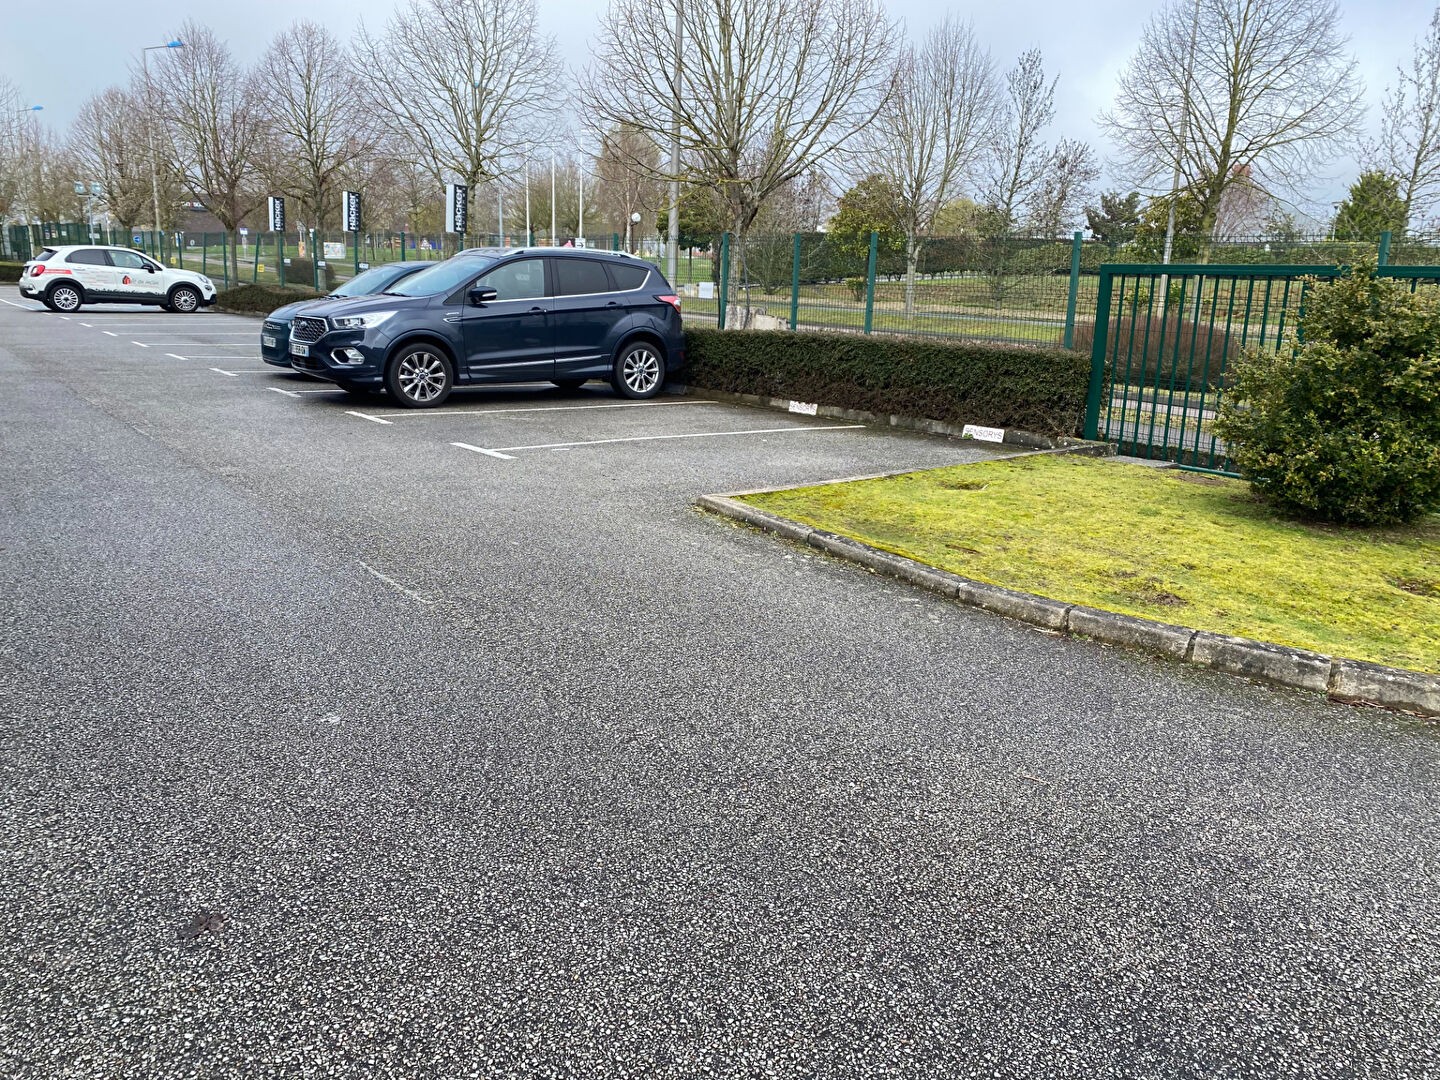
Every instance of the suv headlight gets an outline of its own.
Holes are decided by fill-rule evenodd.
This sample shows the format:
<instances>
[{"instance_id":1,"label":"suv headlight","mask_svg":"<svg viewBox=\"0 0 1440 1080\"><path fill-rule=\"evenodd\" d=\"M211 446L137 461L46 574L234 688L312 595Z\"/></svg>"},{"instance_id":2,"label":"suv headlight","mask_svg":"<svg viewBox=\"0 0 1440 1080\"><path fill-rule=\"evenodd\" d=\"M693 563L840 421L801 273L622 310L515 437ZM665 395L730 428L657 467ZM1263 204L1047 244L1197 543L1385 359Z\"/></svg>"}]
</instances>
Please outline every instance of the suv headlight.
<instances>
[{"instance_id":1,"label":"suv headlight","mask_svg":"<svg viewBox=\"0 0 1440 1080\"><path fill-rule=\"evenodd\" d=\"M394 315L397 311L391 310L360 314L362 315L334 317L329 320L333 330L362 330L376 327Z\"/></svg>"}]
</instances>

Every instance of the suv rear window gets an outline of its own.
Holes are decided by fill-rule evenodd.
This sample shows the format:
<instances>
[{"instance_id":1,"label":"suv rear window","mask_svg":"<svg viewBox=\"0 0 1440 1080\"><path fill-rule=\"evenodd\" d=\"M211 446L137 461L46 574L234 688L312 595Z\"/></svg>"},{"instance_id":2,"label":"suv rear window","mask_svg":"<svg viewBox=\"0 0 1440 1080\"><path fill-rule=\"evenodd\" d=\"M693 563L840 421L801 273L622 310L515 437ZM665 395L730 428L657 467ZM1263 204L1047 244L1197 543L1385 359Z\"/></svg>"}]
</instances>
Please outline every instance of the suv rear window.
<instances>
[{"instance_id":1,"label":"suv rear window","mask_svg":"<svg viewBox=\"0 0 1440 1080\"><path fill-rule=\"evenodd\" d=\"M44 248L34 257L34 261L46 261L58 254L55 249Z\"/></svg>"},{"instance_id":2,"label":"suv rear window","mask_svg":"<svg viewBox=\"0 0 1440 1080\"><path fill-rule=\"evenodd\" d=\"M105 252L99 249L78 249L70 253L65 260L67 263L106 266L110 264Z\"/></svg>"},{"instance_id":3,"label":"suv rear window","mask_svg":"<svg viewBox=\"0 0 1440 1080\"><path fill-rule=\"evenodd\" d=\"M612 291L603 264L596 260L585 258L558 258L553 260L557 276L555 295L577 295L600 294Z\"/></svg>"},{"instance_id":4,"label":"suv rear window","mask_svg":"<svg viewBox=\"0 0 1440 1080\"><path fill-rule=\"evenodd\" d=\"M612 263L608 263L608 268L614 283L614 291L627 291L640 288L649 276L649 269L645 267Z\"/></svg>"}]
</instances>

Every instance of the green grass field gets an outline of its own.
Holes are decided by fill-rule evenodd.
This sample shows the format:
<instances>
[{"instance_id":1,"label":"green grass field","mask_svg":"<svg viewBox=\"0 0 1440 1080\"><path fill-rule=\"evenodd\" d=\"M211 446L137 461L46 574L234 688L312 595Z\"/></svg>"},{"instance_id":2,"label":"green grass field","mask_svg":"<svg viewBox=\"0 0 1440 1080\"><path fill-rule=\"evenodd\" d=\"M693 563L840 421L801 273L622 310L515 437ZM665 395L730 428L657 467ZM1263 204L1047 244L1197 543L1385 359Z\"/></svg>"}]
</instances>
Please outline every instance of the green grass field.
<instances>
[{"instance_id":1,"label":"green grass field","mask_svg":"<svg viewBox=\"0 0 1440 1080\"><path fill-rule=\"evenodd\" d=\"M1041 456L924 471L886 479L816 487L746 497L756 506L974 579L1125 614L1428 672L1440 672L1440 516L1409 528L1363 529L1304 524L1276 516L1242 482L1185 472L1063 456Z\"/></svg>"}]
</instances>

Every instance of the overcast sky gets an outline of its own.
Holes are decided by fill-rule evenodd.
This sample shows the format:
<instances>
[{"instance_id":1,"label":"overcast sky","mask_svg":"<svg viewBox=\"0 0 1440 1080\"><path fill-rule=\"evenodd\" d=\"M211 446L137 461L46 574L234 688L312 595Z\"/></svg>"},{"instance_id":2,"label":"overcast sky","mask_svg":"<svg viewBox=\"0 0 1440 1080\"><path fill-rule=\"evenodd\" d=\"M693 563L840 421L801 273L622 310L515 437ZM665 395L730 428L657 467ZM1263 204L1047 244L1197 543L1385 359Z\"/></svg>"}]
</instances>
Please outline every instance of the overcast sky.
<instances>
[{"instance_id":1,"label":"overcast sky","mask_svg":"<svg viewBox=\"0 0 1440 1080\"><path fill-rule=\"evenodd\" d=\"M1162 5L1126 0L1017 0L979 5L943 3L938 0L887 0L888 9L917 37L949 12L973 21L978 39L988 47L1002 71L1028 46L1042 49L1047 71L1060 76L1053 139L1061 135L1090 141L1103 159L1113 153L1096 127L1095 116L1111 104L1117 75L1137 45L1144 20ZM0 71L45 111L40 116L53 128L63 131L89 93L126 80L128 67L143 46L162 43L175 33L186 9L146 0L117 4L107 0L78 0L24 5L6 0L0 19ZM363 18L373 28L384 24L395 4L390 0L242 0L231 4L206 4L187 9L221 35L244 63L258 58L276 32L301 16L320 22L345 40ZM1435 0L1340 0L1343 32L1349 37L1367 89L1367 126L1375 126L1383 87L1394 82L1395 65L1408 58L1413 40L1426 28ZM604 0L537 0L542 30L555 37L561 60L572 68L585 65ZM1335 162L1332 178L1317 183L1313 201L1325 216L1359 168L1353 159Z\"/></svg>"}]
</instances>

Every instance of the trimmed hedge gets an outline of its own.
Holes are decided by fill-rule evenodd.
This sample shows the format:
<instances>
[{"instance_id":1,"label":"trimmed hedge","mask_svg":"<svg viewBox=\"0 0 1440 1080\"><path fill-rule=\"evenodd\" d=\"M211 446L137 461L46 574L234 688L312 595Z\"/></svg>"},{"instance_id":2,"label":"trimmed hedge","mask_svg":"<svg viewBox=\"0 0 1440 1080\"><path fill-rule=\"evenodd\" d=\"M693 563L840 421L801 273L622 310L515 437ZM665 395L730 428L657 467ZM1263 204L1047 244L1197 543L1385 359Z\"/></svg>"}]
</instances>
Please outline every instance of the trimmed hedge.
<instances>
[{"instance_id":1,"label":"trimmed hedge","mask_svg":"<svg viewBox=\"0 0 1440 1080\"><path fill-rule=\"evenodd\" d=\"M722 391L801 400L844 408L1022 430L1046 435L1072 435L1080 429L1089 378L1089 360L1073 351L934 341L915 338L777 331L691 329L686 331L688 365L684 380L695 386Z\"/></svg>"},{"instance_id":2,"label":"trimmed hedge","mask_svg":"<svg viewBox=\"0 0 1440 1080\"><path fill-rule=\"evenodd\" d=\"M23 263L18 263L0 262L0 283L18 283L20 279L23 268Z\"/></svg>"},{"instance_id":3,"label":"trimmed hedge","mask_svg":"<svg viewBox=\"0 0 1440 1080\"><path fill-rule=\"evenodd\" d=\"M324 294L315 292L308 288L286 288L265 284L247 284L219 292L216 307L221 310L252 314L266 314L282 306L299 301L322 298Z\"/></svg>"}]
</instances>

